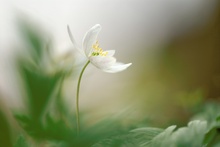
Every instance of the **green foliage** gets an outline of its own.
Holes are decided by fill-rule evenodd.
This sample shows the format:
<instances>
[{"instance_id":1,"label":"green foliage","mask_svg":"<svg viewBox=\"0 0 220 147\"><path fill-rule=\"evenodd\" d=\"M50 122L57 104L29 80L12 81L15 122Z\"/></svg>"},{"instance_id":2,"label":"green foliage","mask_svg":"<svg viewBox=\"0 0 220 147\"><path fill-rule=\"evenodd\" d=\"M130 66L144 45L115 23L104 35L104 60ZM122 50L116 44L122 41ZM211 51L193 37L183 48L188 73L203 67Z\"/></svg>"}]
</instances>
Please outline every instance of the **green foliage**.
<instances>
[{"instance_id":1,"label":"green foliage","mask_svg":"<svg viewBox=\"0 0 220 147\"><path fill-rule=\"evenodd\" d=\"M12 147L29 147L29 146L25 139L23 135L20 135L17 140L14 146Z\"/></svg>"},{"instance_id":2,"label":"green foliage","mask_svg":"<svg viewBox=\"0 0 220 147\"><path fill-rule=\"evenodd\" d=\"M18 59L18 65L19 71L22 77L27 96L27 105L28 113L22 113L16 112L15 116L20 123L27 132L30 135L38 139L55 138L59 138L60 135L67 136L62 134L63 130L67 130L60 124L60 120L54 121L49 115L48 107L50 107L49 103L56 97L53 96L58 94L57 93L58 84L62 81L63 75L56 73L51 75L44 71L45 67L42 64L44 59L42 54L45 47L42 45L47 43L37 35L30 26L22 24L23 28L22 28L24 36L26 36L27 40L31 45L31 49L32 53L28 55L30 55L33 60L32 62L28 62L27 60L23 59ZM66 131L67 135L70 132ZM51 62L48 59L47 62ZM56 130L58 132L53 132ZM50 128L53 127L53 129Z\"/></svg>"},{"instance_id":3,"label":"green foliage","mask_svg":"<svg viewBox=\"0 0 220 147\"><path fill-rule=\"evenodd\" d=\"M200 108L195 116L192 117L192 119L206 120L208 123L209 127L212 127L218 124L219 124L219 119L218 119L220 116L220 110L219 103L213 102L206 102L206 104L201 107Z\"/></svg>"},{"instance_id":4,"label":"green foliage","mask_svg":"<svg viewBox=\"0 0 220 147\"><path fill-rule=\"evenodd\" d=\"M146 128L139 128L131 131L131 132L133 136L137 141L140 146L145 146L151 144L151 143L153 139L154 138L165 130L157 128L152 128L148 127Z\"/></svg>"},{"instance_id":5,"label":"green foliage","mask_svg":"<svg viewBox=\"0 0 220 147\"><path fill-rule=\"evenodd\" d=\"M148 141L144 144L140 146L151 146L149 147L153 146L160 147L158 146L163 146L164 144L168 144L166 143L168 138L170 137L172 133L175 128L175 126L171 126L169 127L159 134L153 138L152 139L151 141Z\"/></svg>"},{"instance_id":6,"label":"green foliage","mask_svg":"<svg viewBox=\"0 0 220 147\"><path fill-rule=\"evenodd\" d=\"M0 111L0 147L12 147L12 143L11 136L10 128L7 120L4 114L2 114L4 113Z\"/></svg>"},{"instance_id":7,"label":"green foliage","mask_svg":"<svg viewBox=\"0 0 220 147\"><path fill-rule=\"evenodd\" d=\"M216 104L207 103L204 107L204 111L198 114L201 118L203 115L203 120L195 120L188 123L187 127L183 127L176 129L176 126L171 126L164 130L159 128L153 128L149 127L139 128L132 130L129 133L121 135L113 136L103 140L94 145L93 147L110 146L115 146L122 147L126 146L149 147L168 147L166 146L173 147L209 147L218 146L220 141L220 118L218 114L219 107L215 107ZM207 119L211 117L213 119ZM207 120L204 119L206 116ZM214 110L211 109L216 109Z\"/></svg>"},{"instance_id":8,"label":"green foliage","mask_svg":"<svg viewBox=\"0 0 220 147\"><path fill-rule=\"evenodd\" d=\"M20 70L22 70L23 78L25 83L25 87L27 91L29 103L29 108L34 121L40 121L36 119L38 119L41 118L44 110L46 109L48 102L50 99L57 85L57 82L61 79L60 75L50 76L45 75L39 71L32 71L27 68L24 67Z\"/></svg>"},{"instance_id":9,"label":"green foliage","mask_svg":"<svg viewBox=\"0 0 220 147\"><path fill-rule=\"evenodd\" d=\"M165 147L166 145L170 145L172 147L180 147L193 146L197 147L203 146L203 140L207 131L207 125L206 121L191 121L193 122L189 122L187 127L184 127L180 128L172 133L168 138L168 140L164 143Z\"/></svg>"},{"instance_id":10,"label":"green foliage","mask_svg":"<svg viewBox=\"0 0 220 147\"><path fill-rule=\"evenodd\" d=\"M193 121L189 122L187 127L183 127L176 129L176 126L171 126L164 130L163 129L147 127L148 128L141 128L135 129L126 134L123 134L115 136L110 137L99 142L92 146L93 147L128 147L132 146L143 147L193 147L200 147L211 146L206 142L209 132L206 121L202 121L196 120L197 121ZM219 137L215 139L215 143L220 142Z\"/></svg>"}]
</instances>

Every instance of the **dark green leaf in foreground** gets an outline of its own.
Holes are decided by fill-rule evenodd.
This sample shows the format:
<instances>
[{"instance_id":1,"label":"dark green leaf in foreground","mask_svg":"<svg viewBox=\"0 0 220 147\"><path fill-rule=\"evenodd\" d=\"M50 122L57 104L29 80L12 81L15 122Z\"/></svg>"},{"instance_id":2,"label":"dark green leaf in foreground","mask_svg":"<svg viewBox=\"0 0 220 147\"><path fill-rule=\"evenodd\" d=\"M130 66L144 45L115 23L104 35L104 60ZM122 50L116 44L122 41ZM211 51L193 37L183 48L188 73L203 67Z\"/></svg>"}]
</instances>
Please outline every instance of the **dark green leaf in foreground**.
<instances>
[{"instance_id":1,"label":"dark green leaf in foreground","mask_svg":"<svg viewBox=\"0 0 220 147\"><path fill-rule=\"evenodd\" d=\"M205 137L204 141L204 145L207 145L207 147L211 147L215 145L216 143L220 143L220 119L219 119L220 117L218 117L215 119L217 120L210 123L210 127L208 128L210 128Z\"/></svg>"},{"instance_id":2,"label":"dark green leaf in foreground","mask_svg":"<svg viewBox=\"0 0 220 147\"><path fill-rule=\"evenodd\" d=\"M7 121L5 116L4 115L1 111L0 109L0 147L12 147L11 133L10 132L8 121Z\"/></svg>"}]
</instances>

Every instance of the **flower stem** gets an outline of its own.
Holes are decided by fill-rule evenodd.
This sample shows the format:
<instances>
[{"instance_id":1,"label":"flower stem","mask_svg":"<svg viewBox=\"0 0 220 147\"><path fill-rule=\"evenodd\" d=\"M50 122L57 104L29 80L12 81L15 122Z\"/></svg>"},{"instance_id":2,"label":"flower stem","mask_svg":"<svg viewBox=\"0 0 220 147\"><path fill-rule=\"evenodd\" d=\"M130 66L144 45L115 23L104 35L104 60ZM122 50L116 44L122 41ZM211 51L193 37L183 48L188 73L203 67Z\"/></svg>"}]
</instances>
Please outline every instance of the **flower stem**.
<instances>
[{"instance_id":1,"label":"flower stem","mask_svg":"<svg viewBox=\"0 0 220 147\"><path fill-rule=\"evenodd\" d=\"M80 130L80 124L79 109L79 95L80 85L82 77L83 74L87 66L90 62L89 60L84 66L81 72L79 77L77 86L76 99L76 119L77 123L76 121L77 129L77 134L79 134Z\"/></svg>"}]
</instances>

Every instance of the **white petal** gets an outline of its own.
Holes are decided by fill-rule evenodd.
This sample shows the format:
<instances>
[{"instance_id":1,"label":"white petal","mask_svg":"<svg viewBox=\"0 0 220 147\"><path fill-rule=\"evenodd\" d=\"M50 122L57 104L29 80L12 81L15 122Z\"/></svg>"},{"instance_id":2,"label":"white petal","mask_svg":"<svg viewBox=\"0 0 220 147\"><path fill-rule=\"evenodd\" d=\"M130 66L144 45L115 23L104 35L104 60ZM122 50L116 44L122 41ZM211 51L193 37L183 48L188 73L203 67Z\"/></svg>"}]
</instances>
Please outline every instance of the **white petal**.
<instances>
[{"instance_id":1,"label":"white petal","mask_svg":"<svg viewBox=\"0 0 220 147\"><path fill-rule=\"evenodd\" d=\"M73 44L74 48L78 50L83 56L84 54L83 52L82 49L79 48L72 34L69 26L67 26L68 33L71 41Z\"/></svg>"},{"instance_id":2,"label":"white petal","mask_svg":"<svg viewBox=\"0 0 220 147\"><path fill-rule=\"evenodd\" d=\"M91 63L97 67L98 68L102 70L107 69L113 65L115 64L116 60L114 57L106 56L93 56L89 57Z\"/></svg>"},{"instance_id":3,"label":"white petal","mask_svg":"<svg viewBox=\"0 0 220 147\"><path fill-rule=\"evenodd\" d=\"M101 26L98 24L97 24L91 28L85 35L83 41L83 48L87 57L91 54L92 50L92 45L95 44L96 40L97 41L98 32L99 33L101 29Z\"/></svg>"},{"instance_id":4,"label":"white petal","mask_svg":"<svg viewBox=\"0 0 220 147\"><path fill-rule=\"evenodd\" d=\"M122 71L126 69L131 65L133 64L131 63L126 64L117 62L111 66L107 69L102 70L105 72L112 73L114 73Z\"/></svg>"},{"instance_id":5,"label":"white petal","mask_svg":"<svg viewBox=\"0 0 220 147\"><path fill-rule=\"evenodd\" d=\"M115 54L115 50L107 50L104 52L108 52L107 56L113 56Z\"/></svg>"}]
</instances>

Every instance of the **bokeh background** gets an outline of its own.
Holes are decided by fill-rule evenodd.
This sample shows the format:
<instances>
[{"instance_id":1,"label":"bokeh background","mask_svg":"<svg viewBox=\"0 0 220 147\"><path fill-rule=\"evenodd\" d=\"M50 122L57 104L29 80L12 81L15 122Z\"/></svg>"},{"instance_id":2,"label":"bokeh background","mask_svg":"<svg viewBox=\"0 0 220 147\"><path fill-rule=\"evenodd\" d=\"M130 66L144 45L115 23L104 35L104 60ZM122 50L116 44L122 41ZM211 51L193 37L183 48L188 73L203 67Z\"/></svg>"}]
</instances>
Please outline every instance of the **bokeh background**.
<instances>
[{"instance_id":1,"label":"bokeh background","mask_svg":"<svg viewBox=\"0 0 220 147\"><path fill-rule=\"evenodd\" d=\"M19 34L18 22L22 19L29 23L34 28L53 43L53 55L58 59L66 53L70 53L74 58L74 74L65 80L63 91L65 95L65 102L74 112L75 108L75 95L77 78L80 70L85 60L74 50L68 35L66 27L69 25L75 38L79 45L81 45L82 39L86 31L94 25L98 23L102 25L102 30L99 36L99 41L100 45L104 50L115 49L117 60L126 63L133 63L131 67L121 73L113 74L104 73L91 65L87 68L83 78L81 87L80 106L81 110L99 118L106 116L124 113L133 121L141 121L147 118L154 121L154 123L164 126L173 122L185 122L190 116L193 109L198 107L203 102L212 99L218 100L220 95L220 7L218 0L153 0L113 0L109 1L97 0L90 1L86 0L76 1L78 0L13 0L0 0L0 90L2 105L14 109L23 109L25 106L23 98L24 96L24 87L21 86L19 77L16 71L14 63L14 59L17 54L25 54L24 47L24 41Z\"/></svg>"}]
</instances>

